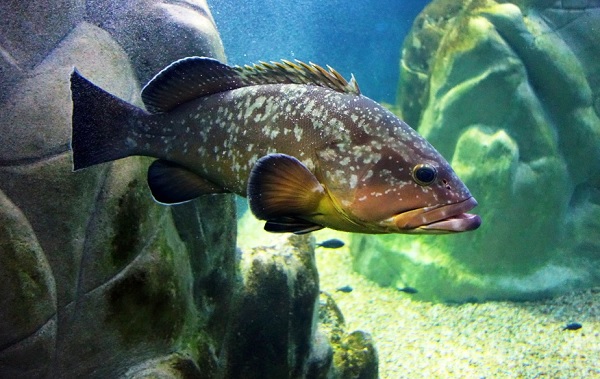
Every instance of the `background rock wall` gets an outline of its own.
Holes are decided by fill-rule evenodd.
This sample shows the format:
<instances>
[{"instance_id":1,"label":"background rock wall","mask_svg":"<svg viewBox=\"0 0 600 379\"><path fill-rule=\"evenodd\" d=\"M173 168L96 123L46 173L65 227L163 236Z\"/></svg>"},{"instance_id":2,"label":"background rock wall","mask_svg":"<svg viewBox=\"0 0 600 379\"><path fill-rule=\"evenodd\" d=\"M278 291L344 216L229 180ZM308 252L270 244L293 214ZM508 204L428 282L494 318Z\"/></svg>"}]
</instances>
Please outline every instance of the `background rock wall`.
<instances>
[{"instance_id":1,"label":"background rock wall","mask_svg":"<svg viewBox=\"0 0 600 379\"><path fill-rule=\"evenodd\" d=\"M231 196L215 196L170 209L152 201L145 183L147 159L131 158L73 173L69 149L71 108L69 76L74 66L95 83L126 100L140 105L139 86L172 60L191 55L208 55L224 60L224 51L205 1L178 6L157 1L105 2L46 1L33 3L12 1L0 3L4 22L0 27L0 145L0 278L0 377L115 377L140 361L170 353L223 313L235 281L235 215ZM185 354L195 354L199 348L194 347Z\"/></svg>"}]
</instances>

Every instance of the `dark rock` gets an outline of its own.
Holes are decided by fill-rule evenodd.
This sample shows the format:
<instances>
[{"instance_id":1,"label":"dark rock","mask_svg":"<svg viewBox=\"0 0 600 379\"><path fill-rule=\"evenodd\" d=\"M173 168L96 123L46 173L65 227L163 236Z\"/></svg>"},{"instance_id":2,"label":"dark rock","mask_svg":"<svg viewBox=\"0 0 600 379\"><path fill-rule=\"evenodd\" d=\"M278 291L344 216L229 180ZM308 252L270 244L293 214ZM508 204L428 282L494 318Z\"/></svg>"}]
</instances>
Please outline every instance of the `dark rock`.
<instances>
[{"instance_id":1,"label":"dark rock","mask_svg":"<svg viewBox=\"0 0 600 379\"><path fill-rule=\"evenodd\" d=\"M279 378L299 378L303 376L310 351L318 292L318 274L315 263L313 251L307 237L292 236L289 243L270 248L258 247L242 254L241 264L243 285L238 295L237 302L226 344L227 354L227 367L225 377L254 378L274 377Z\"/></svg>"},{"instance_id":2,"label":"dark rock","mask_svg":"<svg viewBox=\"0 0 600 379\"><path fill-rule=\"evenodd\" d=\"M258 247L242 252L241 266L242 284L235 299L234 311L230 317L231 322L224 348L224 363L226 368L215 377L265 378L377 378L378 368L377 354L373 342L368 334L363 332L346 333L343 315L331 297L324 293L319 294L317 269L315 265L313 243L308 235L298 236L292 235L288 238L277 238L274 245L267 247Z\"/></svg>"}]
</instances>

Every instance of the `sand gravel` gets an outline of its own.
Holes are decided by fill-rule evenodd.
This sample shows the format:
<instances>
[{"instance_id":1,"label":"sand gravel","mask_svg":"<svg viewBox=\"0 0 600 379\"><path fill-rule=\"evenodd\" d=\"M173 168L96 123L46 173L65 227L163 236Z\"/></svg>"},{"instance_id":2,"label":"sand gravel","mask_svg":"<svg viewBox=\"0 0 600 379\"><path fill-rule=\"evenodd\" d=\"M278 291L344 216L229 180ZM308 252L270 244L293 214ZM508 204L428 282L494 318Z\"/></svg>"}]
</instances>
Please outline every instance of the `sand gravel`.
<instances>
[{"instance_id":1,"label":"sand gravel","mask_svg":"<svg viewBox=\"0 0 600 379\"><path fill-rule=\"evenodd\" d=\"M511 302L492 302L476 304L450 305L411 301L410 295L390 288L382 288L358 274L352 272L350 255L347 246L336 250L317 248L316 254L322 289L331 293L345 316L348 331L359 329L370 332L375 339L380 361L380 377L386 379L413 378L600 378L600 288L581 291L545 301L515 303ZM332 231L322 231L313 233L317 241L333 238L344 239L344 234ZM579 322L584 326L577 331L562 330L568 322ZM349 284L353 289L351 293L335 292L336 288Z\"/></svg>"}]
</instances>

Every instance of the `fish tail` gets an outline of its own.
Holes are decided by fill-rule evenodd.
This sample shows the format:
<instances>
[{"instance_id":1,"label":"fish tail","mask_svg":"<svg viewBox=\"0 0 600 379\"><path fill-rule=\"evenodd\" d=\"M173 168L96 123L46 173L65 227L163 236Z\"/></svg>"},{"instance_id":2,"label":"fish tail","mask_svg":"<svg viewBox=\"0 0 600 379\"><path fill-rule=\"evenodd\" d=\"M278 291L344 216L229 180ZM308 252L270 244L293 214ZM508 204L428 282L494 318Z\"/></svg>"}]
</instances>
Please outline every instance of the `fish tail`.
<instances>
[{"instance_id":1,"label":"fish tail","mask_svg":"<svg viewBox=\"0 0 600 379\"><path fill-rule=\"evenodd\" d=\"M74 171L98 164L123 158L135 154L133 139L128 142L131 137L129 125L137 118L149 115L146 111L122 100L98 87L85 78L75 69L71 76L71 87L73 107L71 149L73 153L73 159Z\"/></svg>"}]
</instances>

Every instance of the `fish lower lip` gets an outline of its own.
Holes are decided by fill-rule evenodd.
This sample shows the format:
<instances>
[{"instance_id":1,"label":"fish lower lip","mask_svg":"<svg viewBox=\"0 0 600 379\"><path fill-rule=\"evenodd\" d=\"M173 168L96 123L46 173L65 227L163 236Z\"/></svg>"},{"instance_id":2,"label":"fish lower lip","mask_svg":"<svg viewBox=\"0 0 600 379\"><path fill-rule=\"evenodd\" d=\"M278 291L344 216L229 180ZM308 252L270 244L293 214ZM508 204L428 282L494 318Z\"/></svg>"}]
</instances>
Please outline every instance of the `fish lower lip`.
<instances>
[{"instance_id":1,"label":"fish lower lip","mask_svg":"<svg viewBox=\"0 0 600 379\"><path fill-rule=\"evenodd\" d=\"M420 229L427 231L452 232L458 232L469 231L477 229L481 224L481 220L480 216L473 214L463 213L458 215L454 216L429 224L421 226Z\"/></svg>"},{"instance_id":2,"label":"fish lower lip","mask_svg":"<svg viewBox=\"0 0 600 379\"><path fill-rule=\"evenodd\" d=\"M404 230L411 230L415 233L447 233L469 231L477 229L481 224L481 219L478 215L466 213L477 205L477 201L472 197L463 201L456 203L433 208L423 208L414 210L400 214L394 217L394 222L397 227Z\"/></svg>"}]
</instances>

